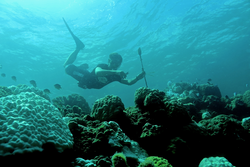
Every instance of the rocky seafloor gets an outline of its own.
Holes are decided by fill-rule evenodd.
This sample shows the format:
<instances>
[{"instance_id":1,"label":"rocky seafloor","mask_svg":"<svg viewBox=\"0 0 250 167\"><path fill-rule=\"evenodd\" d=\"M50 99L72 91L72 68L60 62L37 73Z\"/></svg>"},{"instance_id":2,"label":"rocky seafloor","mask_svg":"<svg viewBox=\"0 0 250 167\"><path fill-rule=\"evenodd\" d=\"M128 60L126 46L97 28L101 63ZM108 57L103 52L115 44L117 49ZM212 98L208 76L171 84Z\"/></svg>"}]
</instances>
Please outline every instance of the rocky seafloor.
<instances>
[{"instance_id":1,"label":"rocky seafloor","mask_svg":"<svg viewBox=\"0 0 250 167\"><path fill-rule=\"evenodd\" d=\"M181 167L186 166L200 167L217 166L249 166L248 155L250 148L250 90L232 97L222 97L220 90L217 86L209 83L205 84L194 84L183 82L169 84L167 88L163 91L141 87L136 90L134 97L135 106L125 108L119 96L109 95L97 100L91 109L83 96L75 94L59 97L52 99L45 93L37 88L22 85L6 87L0 85L0 161L3 166L35 166L39 165L48 166L93 167L128 166L132 167L155 166Z\"/></svg>"}]
</instances>

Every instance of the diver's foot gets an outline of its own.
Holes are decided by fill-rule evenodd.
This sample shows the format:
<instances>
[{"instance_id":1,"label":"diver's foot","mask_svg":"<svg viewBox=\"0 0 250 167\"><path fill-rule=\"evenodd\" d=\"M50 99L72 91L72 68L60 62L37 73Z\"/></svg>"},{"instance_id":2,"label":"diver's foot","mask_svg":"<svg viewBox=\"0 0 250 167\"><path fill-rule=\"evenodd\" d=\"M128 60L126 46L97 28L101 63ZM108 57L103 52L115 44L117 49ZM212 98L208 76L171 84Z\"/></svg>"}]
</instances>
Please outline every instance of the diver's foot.
<instances>
[{"instance_id":1,"label":"diver's foot","mask_svg":"<svg viewBox=\"0 0 250 167\"><path fill-rule=\"evenodd\" d=\"M82 50L85 46L81 40L77 37L74 35L73 38L76 44L76 48L81 50L81 48Z\"/></svg>"}]
</instances>

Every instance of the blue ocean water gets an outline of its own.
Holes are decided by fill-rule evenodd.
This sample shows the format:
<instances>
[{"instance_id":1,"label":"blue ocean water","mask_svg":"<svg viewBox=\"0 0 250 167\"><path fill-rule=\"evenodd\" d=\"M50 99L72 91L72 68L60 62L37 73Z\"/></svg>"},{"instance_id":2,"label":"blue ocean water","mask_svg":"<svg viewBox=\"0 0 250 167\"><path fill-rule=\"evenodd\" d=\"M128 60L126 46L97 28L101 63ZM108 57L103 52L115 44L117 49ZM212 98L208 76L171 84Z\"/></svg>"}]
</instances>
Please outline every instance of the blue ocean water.
<instances>
[{"instance_id":1,"label":"blue ocean water","mask_svg":"<svg viewBox=\"0 0 250 167\"><path fill-rule=\"evenodd\" d=\"M234 92L243 93L249 89L250 75L250 0L244 0L142 0L73 0L0 0L0 63L2 67L0 73L5 73L6 77L0 77L0 86L6 86L24 84L30 85L29 80L35 80L39 89L49 88L51 92L51 98L76 93L81 95L92 105L95 100L109 94L119 95L126 107L134 105L134 93L136 89L145 85L144 79L131 86L123 85L115 82L99 90L87 90L79 88L76 81L65 73L63 65L68 56L75 48L75 44L63 22L62 17L66 19L73 32L84 42L85 47L79 54L75 64L88 63L91 71L98 63L106 63L110 53L117 52L123 56L123 63L120 69L129 72L128 78L132 78L141 72L141 65L137 50L141 46L143 62L149 88L164 90L168 81L177 82L181 81L205 83L211 77L212 83L218 85L223 95L233 96ZM53 85L57 83L63 86L61 90L55 89ZM17 81L12 81L11 76L17 76Z\"/></svg>"}]
</instances>

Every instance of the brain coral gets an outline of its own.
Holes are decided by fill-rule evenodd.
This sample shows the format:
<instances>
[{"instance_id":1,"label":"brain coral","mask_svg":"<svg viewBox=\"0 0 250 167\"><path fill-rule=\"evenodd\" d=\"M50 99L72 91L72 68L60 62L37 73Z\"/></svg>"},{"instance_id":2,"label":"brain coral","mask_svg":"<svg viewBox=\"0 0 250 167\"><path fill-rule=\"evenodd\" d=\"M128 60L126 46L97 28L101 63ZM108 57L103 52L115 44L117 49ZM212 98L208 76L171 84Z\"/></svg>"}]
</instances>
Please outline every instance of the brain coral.
<instances>
[{"instance_id":1,"label":"brain coral","mask_svg":"<svg viewBox=\"0 0 250 167\"><path fill-rule=\"evenodd\" d=\"M44 91L34 87L29 87L31 86L21 84L21 85L14 86L14 85L8 87L8 89L12 91L12 94L16 95L21 93L22 92L33 92L38 95L50 101L50 98Z\"/></svg>"},{"instance_id":2,"label":"brain coral","mask_svg":"<svg viewBox=\"0 0 250 167\"><path fill-rule=\"evenodd\" d=\"M12 92L10 89L7 88L9 87L1 86L0 87L0 97L4 97L9 95L13 93Z\"/></svg>"},{"instance_id":3,"label":"brain coral","mask_svg":"<svg viewBox=\"0 0 250 167\"><path fill-rule=\"evenodd\" d=\"M45 99L39 96L32 92L23 92L17 95L11 95L4 97L0 98L0 156L10 155L14 155L19 153L23 153L37 151L42 151L42 145L48 142L53 143L56 148L60 152L67 148L71 148L73 145L73 138L66 123L64 122L60 113L56 107L55 107Z\"/></svg>"},{"instance_id":4,"label":"brain coral","mask_svg":"<svg viewBox=\"0 0 250 167\"><path fill-rule=\"evenodd\" d=\"M202 158L204 159L200 162L199 167L233 167L233 166L226 158L222 157L210 157L208 158Z\"/></svg>"}]
</instances>

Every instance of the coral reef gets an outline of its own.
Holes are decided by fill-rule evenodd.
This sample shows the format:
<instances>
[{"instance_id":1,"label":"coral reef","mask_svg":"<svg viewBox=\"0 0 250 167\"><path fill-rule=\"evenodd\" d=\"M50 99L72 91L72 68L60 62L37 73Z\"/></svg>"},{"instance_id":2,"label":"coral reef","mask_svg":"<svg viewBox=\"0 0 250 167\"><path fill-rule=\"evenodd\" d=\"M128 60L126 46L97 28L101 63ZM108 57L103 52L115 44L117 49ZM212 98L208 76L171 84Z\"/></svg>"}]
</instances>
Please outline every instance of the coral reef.
<instances>
[{"instance_id":1,"label":"coral reef","mask_svg":"<svg viewBox=\"0 0 250 167\"><path fill-rule=\"evenodd\" d=\"M213 164L228 165L240 167L248 165L248 154L244 154L250 149L250 122L249 91L246 91L243 95L239 94L232 97L222 97L218 87L209 83L200 85L196 83L192 84L185 82L178 83L168 83L168 88L164 91L142 87L136 90L134 99L135 105L125 109L124 105L118 96L108 95L100 99L96 100L91 111L85 99L81 96L76 94L60 97L53 99L54 106L47 100L41 97L40 91L30 89L24 86L14 87L0 87L1 93L0 118L2 131L0 135L5 136L17 135L17 137L9 138L3 137L0 141L0 145L2 154L7 153L12 154L23 153L15 150L23 148L27 150L31 147L26 143L39 144L39 147L45 150L44 154L47 160L57 151L61 148L63 159L59 162L71 162L71 166L92 166L100 167L121 166L140 167L147 166L200 166L204 166ZM55 144L62 143L64 134L67 133L67 125L73 137L69 138L72 148L68 153L66 148L71 148L66 144ZM16 130L24 129L28 126L33 138L28 138ZM44 133L49 134L57 129L63 127L65 128L48 136L50 140L46 140ZM0 157L1 162L7 162L14 157L8 159ZM51 144L55 145L55 150L46 149ZM49 126L49 121L54 121L56 125ZM26 160L31 157L30 155L25 158L19 158L19 160ZM23 141L24 145L18 145L19 141ZM6 145L6 141L12 143L10 146ZM17 117L26 116L23 120ZM126 158L126 163L120 164L117 162L124 162ZM51 142L52 137L56 142ZM59 165L55 162L53 166ZM53 114L48 116L48 112ZM29 125L39 125L34 127ZM30 92L21 92L26 90ZM53 134L57 136L53 138ZM15 94L19 92L23 93Z\"/></svg>"}]
</instances>

